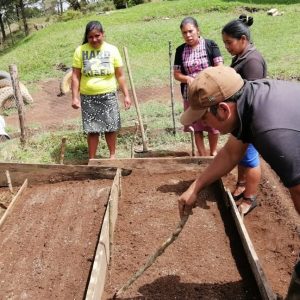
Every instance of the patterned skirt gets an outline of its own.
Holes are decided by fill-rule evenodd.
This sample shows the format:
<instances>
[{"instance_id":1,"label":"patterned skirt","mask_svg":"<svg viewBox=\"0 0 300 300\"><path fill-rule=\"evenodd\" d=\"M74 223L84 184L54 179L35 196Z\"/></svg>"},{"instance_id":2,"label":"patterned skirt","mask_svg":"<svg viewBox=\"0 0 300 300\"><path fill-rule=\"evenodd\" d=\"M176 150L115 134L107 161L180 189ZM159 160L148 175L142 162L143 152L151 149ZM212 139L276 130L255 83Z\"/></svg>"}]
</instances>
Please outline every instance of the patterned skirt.
<instances>
[{"instance_id":1,"label":"patterned skirt","mask_svg":"<svg viewBox=\"0 0 300 300\"><path fill-rule=\"evenodd\" d=\"M111 93L102 94L96 95L80 95L81 99L82 120L83 126L83 131L86 133L93 133L114 132L119 130L121 126L120 115L118 101L117 92L113 92Z\"/></svg>"}]
</instances>

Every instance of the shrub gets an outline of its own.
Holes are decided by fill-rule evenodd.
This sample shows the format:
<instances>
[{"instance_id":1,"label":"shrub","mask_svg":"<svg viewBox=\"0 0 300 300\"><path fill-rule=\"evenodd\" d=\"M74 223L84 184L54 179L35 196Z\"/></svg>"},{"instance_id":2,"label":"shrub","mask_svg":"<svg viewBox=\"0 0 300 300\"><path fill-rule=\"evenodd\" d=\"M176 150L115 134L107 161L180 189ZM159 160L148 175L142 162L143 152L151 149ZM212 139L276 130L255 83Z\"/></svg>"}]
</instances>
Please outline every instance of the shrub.
<instances>
[{"instance_id":1,"label":"shrub","mask_svg":"<svg viewBox=\"0 0 300 300\"><path fill-rule=\"evenodd\" d=\"M91 12L95 12L96 11L101 12L105 12L110 11L115 9L115 6L113 0L104 0L106 1L97 2L89 4L86 7L87 10Z\"/></svg>"},{"instance_id":2,"label":"shrub","mask_svg":"<svg viewBox=\"0 0 300 300\"><path fill-rule=\"evenodd\" d=\"M116 8L116 9L120 9L129 7L144 3L151 2L151 0L115 0L113 1Z\"/></svg>"},{"instance_id":3,"label":"shrub","mask_svg":"<svg viewBox=\"0 0 300 300\"><path fill-rule=\"evenodd\" d=\"M120 9L127 8L127 1L125 0L113 0L114 6L115 4L116 9Z\"/></svg>"},{"instance_id":4,"label":"shrub","mask_svg":"<svg viewBox=\"0 0 300 300\"><path fill-rule=\"evenodd\" d=\"M82 17L82 12L78 11L76 11L71 9L69 10L68 10L58 17L59 22L60 21L64 21L64 22L74 19L78 19Z\"/></svg>"}]
</instances>

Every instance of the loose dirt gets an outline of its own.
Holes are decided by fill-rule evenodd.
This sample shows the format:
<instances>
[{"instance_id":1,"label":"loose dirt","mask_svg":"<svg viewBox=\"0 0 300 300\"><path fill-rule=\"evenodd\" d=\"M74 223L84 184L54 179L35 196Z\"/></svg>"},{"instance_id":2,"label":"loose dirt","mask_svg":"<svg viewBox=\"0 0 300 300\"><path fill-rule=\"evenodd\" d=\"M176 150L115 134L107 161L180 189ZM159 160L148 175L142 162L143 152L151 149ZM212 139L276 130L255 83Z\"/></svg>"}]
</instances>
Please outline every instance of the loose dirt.
<instances>
[{"instance_id":1,"label":"loose dirt","mask_svg":"<svg viewBox=\"0 0 300 300\"><path fill-rule=\"evenodd\" d=\"M82 299L85 292L103 218L111 184L111 180L87 180L83 181L74 181L28 187L0 229L0 299Z\"/></svg>"},{"instance_id":2,"label":"loose dirt","mask_svg":"<svg viewBox=\"0 0 300 300\"><path fill-rule=\"evenodd\" d=\"M198 204L180 236L152 266L122 295L119 299L260 299L259 292L251 274L247 260L228 210L224 206L216 187L210 187L201 193ZM180 172L169 174L142 173L134 172L129 176L123 179L123 191L118 216L113 258L111 268L107 280L105 293L103 299L111 299L112 295L146 262L148 258L174 230L178 222L177 200L179 195L185 190L196 176L203 168L199 166L198 172ZM265 173L268 179L263 178L258 197L260 205L245 218L245 224L261 262L272 290L281 298L285 296L288 288L292 268L300 248L299 236L297 230L297 216L293 210L291 201L275 176L263 164ZM225 186L232 188L236 174L231 173L223 179Z\"/></svg>"},{"instance_id":3,"label":"loose dirt","mask_svg":"<svg viewBox=\"0 0 300 300\"><path fill-rule=\"evenodd\" d=\"M199 196L197 206L177 240L156 261L119 299L248 299L260 299L258 291L245 256L238 253L243 253L242 246L234 227L220 199L220 191L217 186L211 186L203 191ZM115 289L119 288L145 263L147 259L171 234L179 221L177 205L177 198L189 185L196 176L196 172L175 172L171 174L148 174L138 171L123 179L122 198L120 203L111 269L108 276L105 294L102 299L111 299ZM222 209L224 214L219 214Z\"/></svg>"}]
</instances>

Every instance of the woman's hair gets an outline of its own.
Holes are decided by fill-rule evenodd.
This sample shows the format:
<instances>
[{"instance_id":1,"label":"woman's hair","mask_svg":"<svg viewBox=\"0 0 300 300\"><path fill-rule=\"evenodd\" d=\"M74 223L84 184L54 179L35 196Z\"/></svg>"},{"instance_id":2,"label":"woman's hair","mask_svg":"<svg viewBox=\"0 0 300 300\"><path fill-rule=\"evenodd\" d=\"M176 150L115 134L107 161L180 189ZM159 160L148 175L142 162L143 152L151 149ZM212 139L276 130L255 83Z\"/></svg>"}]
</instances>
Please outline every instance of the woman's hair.
<instances>
[{"instance_id":1,"label":"woman's hair","mask_svg":"<svg viewBox=\"0 0 300 300\"><path fill-rule=\"evenodd\" d=\"M249 16L245 15L240 15L238 19L230 22L225 25L222 30L222 34L226 33L225 34L237 39L241 39L241 38L244 34L249 42L250 40L250 31L249 27L253 24L253 18Z\"/></svg>"},{"instance_id":2,"label":"woman's hair","mask_svg":"<svg viewBox=\"0 0 300 300\"><path fill-rule=\"evenodd\" d=\"M99 30L102 34L104 31L103 27L99 21L90 21L86 26L85 32L83 40L83 43L81 44L84 44L88 42L88 38L87 37L89 32L95 29Z\"/></svg>"},{"instance_id":3,"label":"woman's hair","mask_svg":"<svg viewBox=\"0 0 300 300\"><path fill-rule=\"evenodd\" d=\"M198 24L195 18L191 17L185 17L182 21L180 25L180 29L182 29L185 25L190 24L191 24L197 28L199 28Z\"/></svg>"}]
</instances>

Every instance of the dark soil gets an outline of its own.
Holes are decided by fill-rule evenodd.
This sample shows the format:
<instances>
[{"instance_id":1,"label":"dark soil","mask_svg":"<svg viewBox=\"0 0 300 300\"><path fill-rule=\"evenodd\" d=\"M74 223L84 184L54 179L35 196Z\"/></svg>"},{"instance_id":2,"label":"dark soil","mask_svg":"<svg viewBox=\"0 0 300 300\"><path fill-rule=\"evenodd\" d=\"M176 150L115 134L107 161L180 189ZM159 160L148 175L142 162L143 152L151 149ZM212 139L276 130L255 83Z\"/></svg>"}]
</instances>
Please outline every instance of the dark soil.
<instances>
[{"instance_id":1,"label":"dark soil","mask_svg":"<svg viewBox=\"0 0 300 300\"><path fill-rule=\"evenodd\" d=\"M0 229L0 299L82 299L85 292L103 218L111 184L109 180L87 180L83 181L74 181L28 187Z\"/></svg>"},{"instance_id":2,"label":"dark soil","mask_svg":"<svg viewBox=\"0 0 300 300\"><path fill-rule=\"evenodd\" d=\"M199 203L178 239L157 260L119 299L260 299L259 292L251 275L248 263L229 213L224 207L216 186L203 190L199 198ZM152 172L137 171L123 179L123 190L118 217L112 264L107 280L105 293L103 299L111 299L112 295L138 270L174 230L178 222L177 198L185 190L196 176L196 172L174 172L170 174L156 174L154 169ZM291 272L300 247L299 235L297 231L297 223L299 219L294 210L290 198L274 174L263 164L265 176L260 186L259 197L260 206L245 218L245 223L271 288L280 297L285 297L288 288ZM225 186L232 187L236 176L232 173L224 178Z\"/></svg>"},{"instance_id":3,"label":"dark soil","mask_svg":"<svg viewBox=\"0 0 300 300\"><path fill-rule=\"evenodd\" d=\"M260 299L259 294L241 245L228 211L223 206L220 192L217 185L208 188L200 194L197 206L179 237L135 283L119 299L247 299ZM171 235L179 221L177 205L177 198L189 185L196 176L196 172L175 172L171 174L148 174L142 171L137 171L123 179L122 198L119 209L111 269L107 279L106 289L103 299L110 299L116 290L122 286L146 261L151 254ZM222 216L219 210L223 211Z\"/></svg>"}]
</instances>

